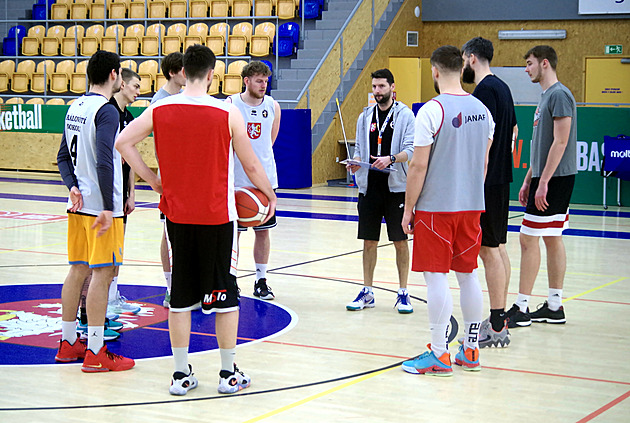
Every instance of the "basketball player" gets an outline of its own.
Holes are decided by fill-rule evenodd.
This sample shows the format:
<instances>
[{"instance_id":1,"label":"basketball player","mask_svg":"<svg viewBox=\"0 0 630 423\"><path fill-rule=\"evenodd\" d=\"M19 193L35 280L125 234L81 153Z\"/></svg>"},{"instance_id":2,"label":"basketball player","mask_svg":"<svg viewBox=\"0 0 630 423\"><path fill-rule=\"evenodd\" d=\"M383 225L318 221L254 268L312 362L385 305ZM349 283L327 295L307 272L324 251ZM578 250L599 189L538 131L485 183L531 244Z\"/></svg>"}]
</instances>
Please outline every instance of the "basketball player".
<instances>
[{"instance_id":1,"label":"basketball player","mask_svg":"<svg viewBox=\"0 0 630 423\"><path fill-rule=\"evenodd\" d=\"M183 69L183 54L180 52L173 52L168 55L162 60L161 65L162 72L167 80L166 84L154 95L151 101L152 104L159 100L178 93L186 83L186 80ZM167 238L164 214L160 213L160 218L164 225L164 229L160 247L160 256L167 287L163 304L164 307L169 307L170 302L171 282L171 266L170 249Z\"/></svg>"},{"instance_id":2,"label":"basketball player","mask_svg":"<svg viewBox=\"0 0 630 423\"><path fill-rule=\"evenodd\" d=\"M239 297L236 276L237 244L236 209L234 201L233 150L237 154L249 179L268 197L271 214L275 209L276 197L263 168L256 156L247 137L242 116L236 107L207 95L208 88L211 83L216 59L211 50L205 46L193 45L186 50L183 61L187 83L183 93L162 100L151 106L125 129L118 138L116 146L135 172L157 192L162 194L160 208L166 216L168 234L172 249L173 274L169 320L169 329L175 369L169 390L172 395L184 395L199 384L187 359L191 325L191 311L201 303L205 314L216 312L216 325L221 361L219 393L233 393L250 385L250 377L239 371L234 362L239 313ZM153 131L161 177L152 172L145 163L135 146Z\"/></svg>"},{"instance_id":3,"label":"basketball player","mask_svg":"<svg viewBox=\"0 0 630 423\"><path fill-rule=\"evenodd\" d=\"M460 287L460 303L464 320L464 340L455 358L455 363L470 371L480 371L478 340L483 304L483 297L476 271L478 254L481 244L480 214L484 211L484 183L488 154L492 141L494 122L488 109L477 99L463 90L460 80L463 62L461 51L453 46L442 46L434 51L430 59L434 84L439 95L424 105L418 112L415 123L415 148L410 166L402 225L407 233L414 234L412 271L423 272L427 287L427 301L431 334L430 350L417 358L403 363L402 368L409 373L448 376L453 375L447 341L448 328L453 306L447 277L450 270L454 270Z\"/></svg>"},{"instance_id":4,"label":"basketball player","mask_svg":"<svg viewBox=\"0 0 630 423\"><path fill-rule=\"evenodd\" d=\"M529 326L532 321L562 324L566 322L562 301L563 282L566 269L566 254L562 236L564 229L568 228L569 204L577 172L576 155L576 102L570 90L558 81L556 70L558 58L554 48L540 44L525 53L526 70L532 82L540 84L543 92L535 113L530 156L530 166L519 193L519 201L526 209L520 231L521 257L519 294L515 305L509 310L508 316L515 326ZM536 311L530 314L528 309L529 299L538 273L541 258L539 240L542 236L546 248L549 291L547 301Z\"/></svg>"},{"instance_id":5,"label":"basketball player","mask_svg":"<svg viewBox=\"0 0 630 423\"><path fill-rule=\"evenodd\" d=\"M377 257L377 250L380 237L382 218L386 221L389 240L394 243L399 282L396 305L399 313L407 314L413 312L407 288L409 268L409 249L406 235L401 228L402 214L405 198L407 163L413 153L413 112L404 104L394 100L393 95L395 87L393 74L387 68L372 72L372 91L377 105L365 108L357 120L354 160L373 163L371 169L351 165L347 165L347 169L356 175L356 181L359 189L358 202L359 223L358 228L358 238L364 240L363 255L363 266L364 286L354 301L346 305L346 310L355 311L374 307L373 278ZM385 168L394 170L390 173L382 172Z\"/></svg>"},{"instance_id":6,"label":"basketball player","mask_svg":"<svg viewBox=\"0 0 630 423\"><path fill-rule=\"evenodd\" d=\"M243 93L233 95L227 98L226 102L234 104L240 111L247 125L247 133L253 149L264 168L274 190L278 187L278 181L275 162L272 148L278 134L281 110L279 104L270 96L265 95L269 77L271 72L267 65L259 61L252 61L243 68L241 73L246 88ZM271 289L267 284L266 270L268 266L270 251L270 237L269 230L277 225L275 213L267 222L253 228L255 237L253 252L256 270L256 279L253 295L265 300L273 300L275 297ZM236 157L235 164L235 187L253 186L244 171L240 161ZM239 225L239 235L248 228Z\"/></svg>"},{"instance_id":7,"label":"basketball player","mask_svg":"<svg viewBox=\"0 0 630 423\"><path fill-rule=\"evenodd\" d=\"M100 50L89 59L87 70L90 88L88 93L75 101L70 107L65 118L65 126L57 159L61 175L70 192L68 203L68 259L71 267L62 289L62 338L56 361L67 362L84 358L82 372L95 372L128 370L134 366L134 360L109 352L103 341L104 323L107 304L108 287L114 275L114 267L122 264L123 247L122 160L120 154L114 150L114 141L119 129L119 115L115 107L109 103L109 99L121 86L119 55ZM83 283L91 270L92 278L87 295L88 335L87 347L76 338L76 316Z\"/></svg>"},{"instance_id":8,"label":"basketball player","mask_svg":"<svg viewBox=\"0 0 630 423\"><path fill-rule=\"evenodd\" d=\"M496 125L491 149L489 155L488 168L484 188L485 213L481 214L482 239L480 253L484 266L490 301L490 317L482 322L479 338L479 347L507 347L510 342L510 335L507 328L505 312L506 300L510 277L511 267L506 248L509 210L510 183L512 182L512 142L516 139L518 132L513 101L509 86L490 71L490 63L493 57L494 49L491 41L477 36L465 43L462 49L464 64L462 78L464 83L475 83L476 87L472 95L479 99L490 111Z\"/></svg>"}]
</instances>

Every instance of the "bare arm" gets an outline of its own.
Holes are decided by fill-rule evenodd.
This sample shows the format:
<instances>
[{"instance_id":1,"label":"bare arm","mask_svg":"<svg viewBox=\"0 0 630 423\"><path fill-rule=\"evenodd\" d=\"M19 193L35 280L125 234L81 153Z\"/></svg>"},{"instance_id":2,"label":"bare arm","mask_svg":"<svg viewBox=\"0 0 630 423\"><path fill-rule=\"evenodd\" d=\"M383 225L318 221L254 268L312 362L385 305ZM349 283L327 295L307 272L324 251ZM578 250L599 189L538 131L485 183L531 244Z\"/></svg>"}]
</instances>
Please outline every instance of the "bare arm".
<instances>
[{"instance_id":1,"label":"bare arm","mask_svg":"<svg viewBox=\"0 0 630 423\"><path fill-rule=\"evenodd\" d=\"M279 103L276 101L274 101L274 120L272 128L271 135L272 145L275 143L279 130L281 115L281 109Z\"/></svg>"},{"instance_id":2,"label":"bare arm","mask_svg":"<svg viewBox=\"0 0 630 423\"><path fill-rule=\"evenodd\" d=\"M404 212L402 222L402 226L405 233L409 234L413 233L414 228L413 211L424 185L425 180L428 167L430 153L432 145L415 147L408 170Z\"/></svg>"},{"instance_id":3,"label":"bare arm","mask_svg":"<svg viewBox=\"0 0 630 423\"><path fill-rule=\"evenodd\" d=\"M558 166L562 158L567 146L571 128L572 119L569 115L564 117L554 117L554 128L553 133L554 139L548 154L546 163L541 175L539 185L536 193L535 200L536 206L539 210L543 211L547 209L548 203L546 198L548 189L548 183Z\"/></svg>"},{"instance_id":4,"label":"bare arm","mask_svg":"<svg viewBox=\"0 0 630 423\"><path fill-rule=\"evenodd\" d=\"M137 118L132 121L119 135L116 141L115 146L136 174L150 184L153 190L160 194L162 193L162 186L159 178L145 163L137 149L136 145L150 135L153 129L152 113L153 108L152 106L147 109Z\"/></svg>"},{"instance_id":5,"label":"bare arm","mask_svg":"<svg viewBox=\"0 0 630 423\"><path fill-rule=\"evenodd\" d=\"M487 148L485 156L484 167L484 180L486 179L489 159L489 154L492 144L493 140L494 139L490 138L488 140Z\"/></svg>"},{"instance_id":6,"label":"bare arm","mask_svg":"<svg viewBox=\"0 0 630 423\"><path fill-rule=\"evenodd\" d=\"M518 126L516 125L515 124L513 128L512 141L512 147L511 151L513 152L515 148L515 144L517 139L518 139Z\"/></svg>"}]
</instances>

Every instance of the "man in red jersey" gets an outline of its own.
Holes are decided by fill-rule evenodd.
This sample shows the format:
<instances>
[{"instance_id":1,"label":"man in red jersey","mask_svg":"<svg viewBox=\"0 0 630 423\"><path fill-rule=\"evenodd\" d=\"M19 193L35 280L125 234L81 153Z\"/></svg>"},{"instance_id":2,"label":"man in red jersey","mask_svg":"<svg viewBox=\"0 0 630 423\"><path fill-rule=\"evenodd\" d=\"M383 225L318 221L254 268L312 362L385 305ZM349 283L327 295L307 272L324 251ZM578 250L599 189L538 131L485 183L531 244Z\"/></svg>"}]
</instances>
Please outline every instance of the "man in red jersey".
<instances>
[{"instance_id":1,"label":"man in red jersey","mask_svg":"<svg viewBox=\"0 0 630 423\"><path fill-rule=\"evenodd\" d=\"M166 98L150 107L121 133L116 143L116 147L135 172L161 194L160 209L166 215L168 236L171 242L173 258L172 290L169 317L169 330L175 366L169 392L174 395L184 395L198 384L188 360L188 350L191 322L190 311L200 306L205 314L216 312L216 330L221 358L219 393L233 393L249 386L251 378L238 370L234 362L239 312L239 298L236 280L237 242L236 210L234 196L234 151L242 163L249 178L269 199L271 217L275 209L277 199L263 168L252 149L246 133L243 117L235 106L225 103L206 94L214 73L215 55L205 46L195 45L188 48L184 56L184 72L188 81L183 92ZM161 177L150 170L134 146L147 137L153 131Z\"/></svg>"}]
</instances>

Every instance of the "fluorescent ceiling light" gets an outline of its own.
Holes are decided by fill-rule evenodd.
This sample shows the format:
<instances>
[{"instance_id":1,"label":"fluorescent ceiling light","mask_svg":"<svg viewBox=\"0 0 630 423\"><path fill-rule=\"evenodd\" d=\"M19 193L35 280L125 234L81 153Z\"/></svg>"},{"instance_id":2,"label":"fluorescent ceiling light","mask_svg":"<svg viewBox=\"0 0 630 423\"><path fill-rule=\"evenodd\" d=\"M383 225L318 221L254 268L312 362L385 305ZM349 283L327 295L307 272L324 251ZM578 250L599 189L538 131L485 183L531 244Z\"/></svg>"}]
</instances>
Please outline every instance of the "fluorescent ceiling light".
<instances>
[{"instance_id":1,"label":"fluorescent ceiling light","mask_svg":"<svg viewBox=\"0 0 630 423\"><path fill-rule=\"evenodd\" d=\"M566 30L499 30L498 33L498 38L502 40L534 39L566 39Z\"/></svg>"}]
</instances>

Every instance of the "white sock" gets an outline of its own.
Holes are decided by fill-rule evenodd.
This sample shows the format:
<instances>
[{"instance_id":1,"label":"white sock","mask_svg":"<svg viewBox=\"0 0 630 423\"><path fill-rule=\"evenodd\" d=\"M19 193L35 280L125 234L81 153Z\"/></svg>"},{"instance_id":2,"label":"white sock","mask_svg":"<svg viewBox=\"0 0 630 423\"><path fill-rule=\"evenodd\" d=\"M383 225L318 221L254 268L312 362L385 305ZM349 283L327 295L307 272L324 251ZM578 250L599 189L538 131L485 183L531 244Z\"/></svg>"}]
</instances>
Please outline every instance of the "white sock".
<instances>
[{"instance_id":1,"label":"white sock","mask_svg":"<svg viewBox=\"0 0 630 423\"><path fill-rule=\"evenodd\" d=\"M76 328L76 320L68 322L62 320L62 340L67 340L72 346L76 341L77 337Z\"/></svg>"},{"instance_id":2,"label":"white sock","mask_svg":"<svg viewBox=\"0 0 630 423\"><path fill-rule=\"evenodd\" d=\"M400 295L404 295L408 294L408 289L406 288L399 288L398 293Z\"/></svg>"},{"instance_id":3,"label":"white sock","mask_svg":"<svg viewBox=\"0 0 630 423\"><path fill-rule=\"evenodd\" d=\"M266 278L266 273L268 265L266 264L261 264L257 263L255 264L256 268L256 280L258 280L262 278Z\"/></svg>"},{"instance_id":4,"label":"white sock","mask_svg":"<svg viewBox=\"0 0 630 423\"><path fill-rule=\"evenodd\" d=\"M424 277L427 284L427 302L431 334L431 349L438 359L448 351L447 337L447 333L453 308L452 297L450 293L448 281L446 273L424 272Z\"/></svg>"},{"instance_id":5,"label":"white sock","mask_svg":"<svg viewBox=\"0 0 630 423\"><path fill-rule=\"evenodd\" d=\"M557 289L549 288L548 301L548 306L551 311L557 311L562 305L562 289Z\"/></svg>"},{"instance_id":6,"label":"white sock","mask_svg":"<svg viewBox=\"0 0 630 423\"><path fill-rule=\"evenodd\" d=\"M167 290L170 294L171 291L172 281L172 272L164 272L164 276L165 276Z\"/></svg>"},{"instance_id":7,"label":"white sock","mask_svg":"<svg viewBox=\"0 0 630 423\"><path fill-rule=\"evenodd\" d=\"M371 286L364 286L363 290L368 293L373 294L373 287Z\"/></svg>"},{"instance_id":8,"label":"white sock","mask_svg":"<svg viewBox=\"0 0 630 423\"><path fill-rule=\"evenodd\" d=\"M231 372L234 372L235 351L235 347L231 349L220 349L221 363L221 369Z\"/></svg>"},{"instance_id":9,"label":"white sock","mask_svg":"<svg viewBox=\"0 0 630 423\"><path fill-rule=\"evenodd\" d=\"M111 283L110 282L108 297L108 302L113 302L116 300L118 291L117 286L118 277L114 276Z\"/></svg>"},{"instance_id":10,"label":"white sock","mask_svg":"<svg viewBox=\"0 0 630 423\"><path fill-rule=\"evenodd\" d=\"M481 322L483 315L483 295L476 271L474 269L472 273L464 273L456 272L457 279L460 287L460 304L465 325L464 328L464 347L474 349L478 348L478 336Z\"/></svg>"},{"instance_id":11,"label":"white sock","mask_svg":"<svg viewBox=\"0 0 630 423\"><path fill-rule=\"evenodd\" d=\"M98 354L98 353L104 344L104 325L98 326L88 326L88 347L94 354Z\"/></svg>"},{"instance_id":12,"label":"white sock","mask_svg":"<svg viewBox=\"0 0 630 423\"><path fill-rule=\"evenodd\" d=\"M515 303L519 308L521 312L526 313L527 311L530 296L528 295L523 294L519 293L517 299Z\"/></svg>"},{"instance_id":13,"label":"white sock","mask_svg":"<svg viewBox=\"0 0 630 423\"><path fill-rule=\"evenodd\" d=\"M183 347L177 348L171 347L172 351L174 360L174 372L181 372L188 375L189 371L188 360L188 347Z\"/></svg>"}]
</instances>

